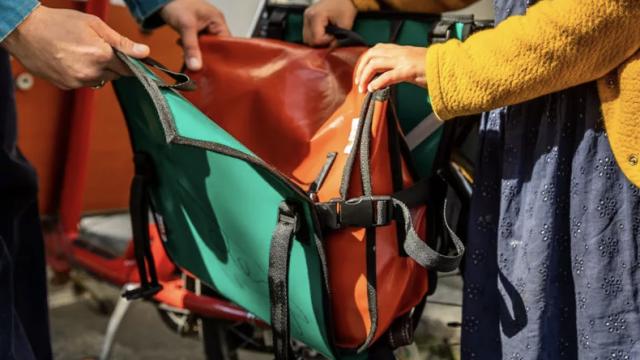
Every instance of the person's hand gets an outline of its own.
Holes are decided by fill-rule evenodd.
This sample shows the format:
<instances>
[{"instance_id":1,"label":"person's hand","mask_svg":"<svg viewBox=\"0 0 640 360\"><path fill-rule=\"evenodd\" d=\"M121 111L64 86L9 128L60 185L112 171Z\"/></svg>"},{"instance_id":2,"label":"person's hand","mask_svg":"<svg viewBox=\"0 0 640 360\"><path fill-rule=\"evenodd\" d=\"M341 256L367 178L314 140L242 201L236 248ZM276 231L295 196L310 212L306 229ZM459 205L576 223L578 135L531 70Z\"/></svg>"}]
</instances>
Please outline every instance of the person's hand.
<instances>
[{"instance_id":1,"label":"person's hand","mask_svg":"<svg viewBox=\"0 0 640 360\"><path fill-rule=\"evenodd\" d=\"M97 17L72 10L55 9L39 5L20 25L5 38L2 45L32 73L45 79L64 90L88 86L96 86L130 73L124 64L116 57L113 48L133 57L142 58L148 56L150 50L146 45L135 43L113 30Z\"/></svg>"},{"instance_id":2,"label":"person's hand","mask_svg":"<svg viewBox=\"0 0 640 360\"><path fill-rule=\"evenodd\" d=\"M223 14L215 7L204 0L173 0L163 7L160 14L163 20L180 34L182 45L184 49L184 57L187 67L191 70L196 71L202 69L202 58L198 41L198 35L202 30L214 35L229 36L230 33Z\"/></svg>"},{"instance_id":3,"label":"person's hand","mask_svg":"<svg viewBox=\"0 0 640 360\"><path fill-rule=\"evenodd\" d=\"M364 53L359 60L355 74L355 83L361 93L365 91L373 92L391 85L403 82L408 82L422 87L426 87L426 65L425 63L427 48L421 47L403 46L392 44L379 44Z\"/></svg>"},{"instance_id":4,"label":"person's hand","mask_svg":"<svg viewBox=\"0 0 640 360\"><path fill-rule=\"evenodd\" d=\"M357 9L351 0L321 0L307 8L304 14L303 35L303 39L306 44L313 46L324 46L328 45L336 39L333 36L326 33L325 29L327 25L332 24L338 27L349 30L352 28L357 14Z\"/></svg>"}]
</instances>

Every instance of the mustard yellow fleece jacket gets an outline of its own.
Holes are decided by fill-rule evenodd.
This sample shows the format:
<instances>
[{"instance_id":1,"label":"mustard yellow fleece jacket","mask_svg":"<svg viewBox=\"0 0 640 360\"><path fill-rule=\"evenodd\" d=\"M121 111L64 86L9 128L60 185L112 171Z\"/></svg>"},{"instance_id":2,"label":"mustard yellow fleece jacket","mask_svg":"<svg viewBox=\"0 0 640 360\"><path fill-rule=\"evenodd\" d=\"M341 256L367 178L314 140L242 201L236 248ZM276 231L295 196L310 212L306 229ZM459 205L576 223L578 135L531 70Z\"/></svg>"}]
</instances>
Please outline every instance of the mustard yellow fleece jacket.
<instances>
[{"instance_id":1,"label":"mustard yellow fleece jacket","mask_svg":"<svg viewBox=\"0 0 640 360\"><path fill-rule=\"evenodd\" d=\"M477 113L500 107L519 103L588 82L597 80L607 134L616 160L627 177L640 187L640 0L542 0L527 10L526 15L510 17L495 28L474 34L464 42L453 40L429 47L426 59L426 79L434 111L443 121L461 115ZM459 7L474 1L452 0L386 0L387 4L400 10L435 12ZM380 7L375 0L353 0L360 10L375 10Z\"/></svg>"}]
</instances>

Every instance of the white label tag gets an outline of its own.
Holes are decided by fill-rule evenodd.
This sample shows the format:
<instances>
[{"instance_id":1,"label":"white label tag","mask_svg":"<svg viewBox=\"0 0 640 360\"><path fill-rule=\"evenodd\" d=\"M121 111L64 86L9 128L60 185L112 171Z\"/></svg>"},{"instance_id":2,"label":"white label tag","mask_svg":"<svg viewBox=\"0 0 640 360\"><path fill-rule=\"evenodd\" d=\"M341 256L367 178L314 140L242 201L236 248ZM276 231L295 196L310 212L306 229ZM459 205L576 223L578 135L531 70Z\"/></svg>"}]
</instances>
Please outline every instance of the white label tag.
<instances>
[{"instance_id":1,"label":"white label tag","mask_svg":"<svg viewBox=\"0 0 640 360\"><path fill-rule=\"evenodd\" d=\"M345 154L350 154L353 148L354 143L357 133L359 125L360 119L358 118L354 118L353 120L352 118L351 130L348 139L349 142L345 148L344 151Z\"/></svg>"},{"instance_id":2,"label":"white label tag","mask_svg":"<svg viewBox=\"0 0 640 360\"><path fill-rule=\"evenodd\" d=\"M157 223L158 230L159 234L160 237L163 242L167 242L166 228L165 225L163 217L158 213L154 213L154 217Z\"/></svg>"}]
</instances>

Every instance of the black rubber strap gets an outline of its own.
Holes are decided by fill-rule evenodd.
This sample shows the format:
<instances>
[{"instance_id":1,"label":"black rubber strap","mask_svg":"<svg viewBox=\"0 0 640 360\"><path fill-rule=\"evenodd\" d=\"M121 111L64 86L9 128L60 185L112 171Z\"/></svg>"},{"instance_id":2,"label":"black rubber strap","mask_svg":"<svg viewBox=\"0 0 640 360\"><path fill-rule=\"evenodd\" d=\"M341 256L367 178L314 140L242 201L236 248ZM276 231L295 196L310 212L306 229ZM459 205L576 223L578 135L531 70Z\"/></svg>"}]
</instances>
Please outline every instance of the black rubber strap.
<instances>
[{"instance_id":1,"label":"black rubber strap","mask_svg":"<svg viewBox=\"0 0 640 360\"><path fill-rule=\"evenodd\" d=\"M273 343L276 359L281 360L293 359L290 343L290 328L288 294L288 287L290 256L294 236L298 228L299 222L298 216L295 209L286 202L282 202L279 207L278 218L278 222L272 236L269 261L269 272L268 274L271 305L271 322L273 334Z\"/></svg>"}]
</instances>

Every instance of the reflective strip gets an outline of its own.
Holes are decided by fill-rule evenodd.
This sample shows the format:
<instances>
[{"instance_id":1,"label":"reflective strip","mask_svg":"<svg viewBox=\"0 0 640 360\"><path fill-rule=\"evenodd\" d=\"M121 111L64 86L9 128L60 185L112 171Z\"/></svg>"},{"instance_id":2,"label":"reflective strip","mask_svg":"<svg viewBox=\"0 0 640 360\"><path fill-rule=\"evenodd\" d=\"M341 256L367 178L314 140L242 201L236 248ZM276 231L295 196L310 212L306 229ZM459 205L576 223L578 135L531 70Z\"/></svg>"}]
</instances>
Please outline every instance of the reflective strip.
<instances>
[{"instance_id":1,"label":"reflective strip","mask_svg":"<svg viewBox=\"0 0 640 360\"><path fill-rule=\"evenodd\" d=\"M407 143L411 150L415 149L418 146L433 134L443 123L443 122L436 117L435 113L431 113L425 118L406 135L406 139Z\"/></svg>"}]
</instances>

